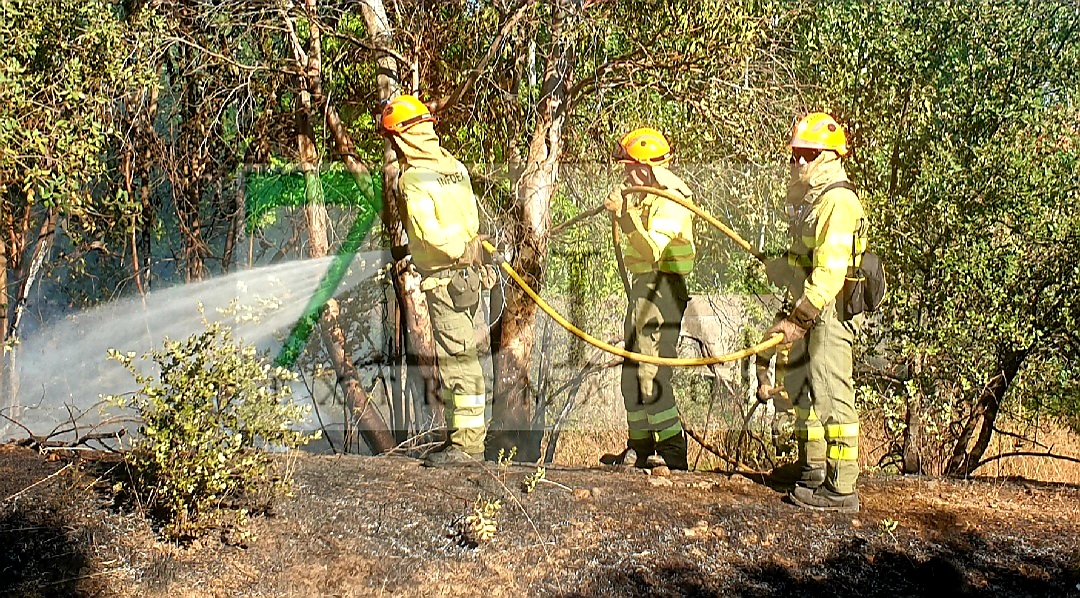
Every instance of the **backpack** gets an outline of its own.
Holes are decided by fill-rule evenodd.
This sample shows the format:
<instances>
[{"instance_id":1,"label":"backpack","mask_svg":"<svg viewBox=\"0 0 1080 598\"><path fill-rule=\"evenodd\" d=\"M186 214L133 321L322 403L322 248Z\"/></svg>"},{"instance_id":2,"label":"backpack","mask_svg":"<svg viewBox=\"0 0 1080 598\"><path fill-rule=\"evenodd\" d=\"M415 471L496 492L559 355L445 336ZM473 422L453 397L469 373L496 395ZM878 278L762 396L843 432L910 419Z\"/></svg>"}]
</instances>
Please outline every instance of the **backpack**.
<instances>
[{"instance_id":1,"label":"backpack","mask_svg":"<svg viewBox=\"0 0 1080 598\"><path fill-rule=\"evenodd\" d=\"M846 321L861 313L876 312L882 305L887 294L887 282L884 264L877 254L867 249L861 255L860 266L849 266L842 292L841 319ZM865 237L868 226L866 219L860 219L852 246L852 264L856 263L856 239L861 236ZM842 181L827 186L822 192L822 196L833 188L844 188L855 192L854 186L850 182Z\"/></svg>"}]
</instances>

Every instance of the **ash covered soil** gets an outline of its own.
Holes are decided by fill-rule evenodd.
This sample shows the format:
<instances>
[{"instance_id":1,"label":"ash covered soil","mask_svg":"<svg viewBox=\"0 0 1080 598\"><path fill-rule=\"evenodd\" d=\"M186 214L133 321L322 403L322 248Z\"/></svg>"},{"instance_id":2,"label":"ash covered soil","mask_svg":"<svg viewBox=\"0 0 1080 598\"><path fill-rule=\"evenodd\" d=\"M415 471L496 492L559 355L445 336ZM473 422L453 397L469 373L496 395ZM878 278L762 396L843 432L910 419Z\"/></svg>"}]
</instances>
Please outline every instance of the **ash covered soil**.
<instances>
[{"instance_id":1,"label":"ash covered soil","mask_svg":"<svg viewBox=\"0 0 1080 598\"><path fill-rule=\"evenodd\" d=\"M864 476L861 481L862 511L856 515L810 513L783 502L784 489L767 485L767 480L705 472L656 476L630 469L550 467L532 492L524 493L520 483L537 468L523 465L430 469L407 457L301 456L296 463L296 496L279 501L270 515L253 519L250 528L257 537L243 548L223 543L216 537L185 545L160 541L144 516L115 507L100 478L102 465L50 461L30 449L4 445L0 457L0 596L765 596L811 592L840 596L1080 596L1080 487L1023 481L951 480ZM472 549L455 532L480 496L502 501L495 538Z\"/></svg>"}]
</instances>

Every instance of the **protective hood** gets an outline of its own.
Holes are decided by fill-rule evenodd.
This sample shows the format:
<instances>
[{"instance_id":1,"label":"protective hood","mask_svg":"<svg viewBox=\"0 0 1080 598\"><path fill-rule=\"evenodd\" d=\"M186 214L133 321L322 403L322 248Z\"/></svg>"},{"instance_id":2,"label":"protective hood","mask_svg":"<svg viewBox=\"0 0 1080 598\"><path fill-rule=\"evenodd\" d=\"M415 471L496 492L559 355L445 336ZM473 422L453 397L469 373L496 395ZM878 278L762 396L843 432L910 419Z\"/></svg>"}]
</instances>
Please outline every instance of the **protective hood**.
<instances>
[{"instance_id":1,"label":"protective hood","mask_svg":"<svg viewBox=\"0 0 1080 598\"><path fill-rule=\"evenodd\" d=\"M435 133L433 123L429 122L420 122L396 135L396 143L402 161L409 166L427 169L442 174L454 174L459 171L458 160L440 146L438 137Z\"/></svg>"},{"instance_id":2,"label":"protective hood","mask_svg":"<svg viewBox=\"0 0 1080 598\"><path fill-rule=\"evenodd\" d=\"M787 203L796 204L803 202L812 203L826 186L834 182L847 179L841 159L834 151L824 151L813 161L804 165L792 164L787 193Z\"/></svg>"},{"instance_id":3,"label":"protective hood","mask_svg":"<svg viewBox=\"0 0 1080 598\"><path fill-rule=\"evenodd\" d=\"M686 198L690 198L692 193L682 180L671 172L666 167L660 166L652 166L652 173L655 180L659 187L677 192Z\"/></svg>"}]
</instances>

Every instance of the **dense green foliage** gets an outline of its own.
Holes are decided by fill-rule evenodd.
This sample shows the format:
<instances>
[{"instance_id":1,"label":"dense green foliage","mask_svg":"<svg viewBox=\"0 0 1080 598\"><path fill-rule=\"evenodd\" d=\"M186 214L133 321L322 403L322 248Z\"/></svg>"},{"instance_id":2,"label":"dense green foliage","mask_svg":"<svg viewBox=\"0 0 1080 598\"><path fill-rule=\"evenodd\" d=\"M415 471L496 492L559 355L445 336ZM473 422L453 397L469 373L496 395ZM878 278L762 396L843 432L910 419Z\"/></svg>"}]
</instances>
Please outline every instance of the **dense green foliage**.
<instances>
[{"instance_id":1,"label":"dense green foliage","mask_svg":"<svg viewBox=\"0 0 1080 598\"><path fill-rule=\"evenodd\" d=\"M439 112L438 130L448 148L472 168L485 230L502 243L522 224L513 195L539 114L547 52L554 42L573 44L573 64L558 186L548 215L554 225L597 205L620 174L608 154L621 133L646 124L668 133L678 156L673 169L688 181L699 204L769 253L787 242L782 207L788 130L801 113L827 109L848 127L854 152L846 163L872 216L871 241L890 267L892 295L860 353L861 397L868 412L883 417L899 445L918 415L923 470L962 473L979 461L978 438L1004 414L1014 430L1050 417L1080 428L1080 340L1076 331L1080 296L1080 214L1076 211L1080 157L1080 9L1070 0L949 0L944 2L739 0L723 2L626 0L572 3L556 41L553 2L387 2L403 82L429 100L448 97L469 81L459 99ZM195 278L231 268L246 188L251 209L268 193L287 197L274 205L301 203L300 187L260 188L276 179L245 175L297 162L296 119L304 90L297 73L311 15L241 2L131 3L9 0L0 21L0 179L6 228L26 214L56 209L72 246L100 252L87 273L111 292L126 291L138 246L146 274ZM323 105L336 107L362 161L379 171L382 145L373 125L377 52L352 4L321 3ZM563 297L584 328L618 335L618 327L589 306L622 292L603 214L559 232L550 243L543 291ZM703 222L698 227L699 264L690 284L695 292L767 293L761 268ZM293 231L279 239L251 230L250 261L298 254L303 239L299 210L268 229ZM348 188L333 150L319 154L324 189ZM329 138L325 119L313 118L314 138ZM269 224L270 214L247 213L249 223Z\"/></svg>"},{"instance_id":2,"label":"dense green foliage","mask_svg":"<svg viewBox=\"0 0 1080 598\"><path fill-rule=\"evenodd\" d=\"M150 82L152 74L145 59L155 26L152 13L144 12L141 18L121 21L114 2L58 0L4 1L0 21L0 129L0 189L6 209L19 214L44 208L61 208L66 215L65 230L78 241L104 235L135 208L119 190L95 187L111 165L109 158L123 141L122 133L111 126L117 98Z\"/></svg>"},{"instance_id":3,"label":"dense green foliage","mask_svg":"<svg viewBox=\"0 0 1080 598\"><path fill-rule=\"evenodd\" d=\"M1080 9L1072 2L938 2L933 4L838 2L817 5L796 19L800 78L806 83L811 105L831 110L851 126L855 155L849 163L875 221L872 239L892 268L892 295L879 337L884 343L886 373L902 383L888 386L878 399L903 406L915 398L937 443L949 451L979 404L1004 379L1007 410L1023 422L1048 413L1080 426L1076 380L1080 365L1076 320L1080 306L1080 214L1073 208L1080 198L1078 137L1080 118ZM890 411L903 417L903 408Z\"/></svg>"}]
</instances>

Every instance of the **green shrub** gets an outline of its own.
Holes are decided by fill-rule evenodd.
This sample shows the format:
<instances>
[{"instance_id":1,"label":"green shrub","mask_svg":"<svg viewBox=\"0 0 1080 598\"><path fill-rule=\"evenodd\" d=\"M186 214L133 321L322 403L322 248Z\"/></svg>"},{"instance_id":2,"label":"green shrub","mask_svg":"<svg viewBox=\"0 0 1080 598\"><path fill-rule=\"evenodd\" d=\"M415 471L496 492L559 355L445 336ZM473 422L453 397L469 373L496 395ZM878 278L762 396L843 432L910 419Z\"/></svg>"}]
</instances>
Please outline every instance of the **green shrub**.
<instances>
[{"instance_id":1,"label":"green shrub","mask_svg":"<svg viewBox=\"0 0 1080 598\"><path fill-rule=\"evenodd\" d=\"M141 426L125 456L130 476L118 489L135 500L163 524L163 534L175 538L195 538L210 529L243 528L250 508L265 509L277 497L288 492L292 482L288 469L279 467L283 460L273 458L270 450L295 449L315 437L293 429L306 416L306 409L290 402L292 372L271 366L254 348L234 341L230 328L210 322L205 331L182 341L165 340L164 347L143 356L152 360L158 370L155 375L144 375L135 365L135 353L109 352L109 357L122 363L132 374L140 388L129 395L105 397L112 404L133 409L141 418Z\"/></svg>"}]
</instances>

